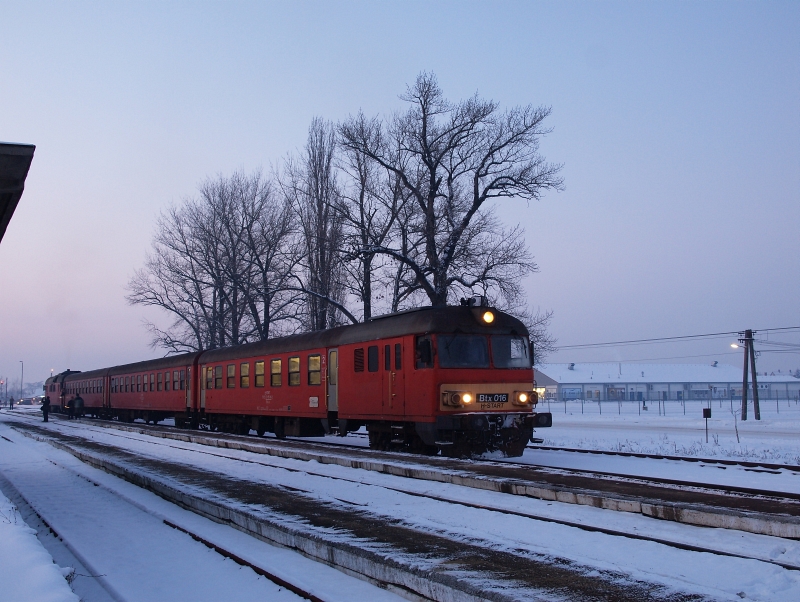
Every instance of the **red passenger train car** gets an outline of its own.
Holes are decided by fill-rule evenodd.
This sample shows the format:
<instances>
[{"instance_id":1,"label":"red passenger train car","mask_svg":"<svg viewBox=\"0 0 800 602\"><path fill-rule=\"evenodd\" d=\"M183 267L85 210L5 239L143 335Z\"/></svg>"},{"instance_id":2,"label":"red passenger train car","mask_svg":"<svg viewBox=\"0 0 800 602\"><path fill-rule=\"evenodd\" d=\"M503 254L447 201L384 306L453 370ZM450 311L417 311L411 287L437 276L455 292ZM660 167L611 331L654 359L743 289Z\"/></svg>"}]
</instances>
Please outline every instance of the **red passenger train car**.
<instances>
[{"instance_id":1,"label":"red passenger train car","mask_svg":"<svg viewBox=\"0 0 800 602\"><path fill-rule=\"evenodd\" d=\"M272 432L278 437L322 436L333 431L342 436L366 426L371 447L378 449L409 449L415 452L465 456L498 450L509 456L521 455L535 428L552 426L552 414L535 412L537 402L528 333L521 321L494 308L461 306L417 309L375 318L368 322L226 348L181 355L88 372L64 372L48 379L44 388L54 406L73 407L74 412L129 422L139 418L154 423L173 417L178 428L202 428L242 434Z\"/></svg>"}]
</instances>

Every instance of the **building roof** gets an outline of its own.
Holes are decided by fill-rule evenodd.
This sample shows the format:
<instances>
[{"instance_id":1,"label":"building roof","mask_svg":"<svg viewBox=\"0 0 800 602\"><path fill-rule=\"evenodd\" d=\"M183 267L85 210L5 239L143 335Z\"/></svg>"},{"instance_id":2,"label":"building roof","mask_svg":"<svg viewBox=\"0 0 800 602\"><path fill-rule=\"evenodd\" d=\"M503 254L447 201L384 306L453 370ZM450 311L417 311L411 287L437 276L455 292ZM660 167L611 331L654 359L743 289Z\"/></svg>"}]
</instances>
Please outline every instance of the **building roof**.
<instances>
[{"instance_id":1,"label":"building roof","mask_svg":"<svg viewBox=\"0 0 800 602\"><path fill-rule=\"evenodd\" d=\"M35 149L33 145L22 144L0 143L0 241L2 239L24 189L24 185Z\"/></svg>"},{"instance_id":2,"label":"building roof","mask_svg":"<svg viewBox=\"0 0 800 602\"><path fill-rule=\"evenodd\" d=\"M653 364L631 363L582 363L568 364L547 364L537 367L537 371L548 376L559 384L669 383L733 383L742 381L742 368L726 364ZM757 376L758 382L769 383L798 383L800 380L788 374L782 375Z\"/></svg>"}]
</instances>

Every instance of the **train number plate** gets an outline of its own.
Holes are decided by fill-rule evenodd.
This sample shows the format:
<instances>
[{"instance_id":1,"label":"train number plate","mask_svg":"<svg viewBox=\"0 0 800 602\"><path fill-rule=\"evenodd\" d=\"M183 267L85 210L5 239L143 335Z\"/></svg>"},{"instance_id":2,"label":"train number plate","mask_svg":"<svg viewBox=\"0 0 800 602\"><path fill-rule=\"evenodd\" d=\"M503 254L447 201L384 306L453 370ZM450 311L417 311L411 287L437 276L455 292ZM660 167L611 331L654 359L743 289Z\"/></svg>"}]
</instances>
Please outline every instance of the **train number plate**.
<instances>
[{"instance_id":1,"label":"train number plate","mask_svg":"<svg viewBox=\"0 0 800 602\"><path fill-rule=\"evenodd\" d=\"M483 393L477 395L477 403L504 403L508 401L508 393Z\"/></svg>"}]
</instances>

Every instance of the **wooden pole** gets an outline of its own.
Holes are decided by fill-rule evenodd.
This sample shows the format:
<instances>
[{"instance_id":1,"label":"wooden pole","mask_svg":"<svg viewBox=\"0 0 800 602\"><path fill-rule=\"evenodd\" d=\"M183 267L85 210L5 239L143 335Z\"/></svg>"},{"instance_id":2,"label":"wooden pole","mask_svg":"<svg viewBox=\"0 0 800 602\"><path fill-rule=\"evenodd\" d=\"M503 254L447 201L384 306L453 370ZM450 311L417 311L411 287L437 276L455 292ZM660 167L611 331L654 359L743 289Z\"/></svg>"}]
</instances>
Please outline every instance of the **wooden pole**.
<instances>
[{"instance_id":1,"label":"wooden pole","mask_svg":"<svg viewBox=\"0 0 800 602\"><path fill-rule=\"evenodd\" d=\"M760 409L758 391L756 366L755 363L755 354L753 340L752 331L747 331L750 335L749 340L751 373L754 392L753 390L754 415L756 420L760 420Z\"/></svg>"},{"instance_id":2,"label":"wooden pole","mask_svg":"<svg viewBox=\"0 0 800 602\"><path fill-rule=\"evenodd\" d=\"M748 386L748 364L749 346L747 342L747 334L751 331L746 331L745 335L744 346L743 384L742 393L741 421L747 421L747 408Z\"/></svg>"}]
</instances>

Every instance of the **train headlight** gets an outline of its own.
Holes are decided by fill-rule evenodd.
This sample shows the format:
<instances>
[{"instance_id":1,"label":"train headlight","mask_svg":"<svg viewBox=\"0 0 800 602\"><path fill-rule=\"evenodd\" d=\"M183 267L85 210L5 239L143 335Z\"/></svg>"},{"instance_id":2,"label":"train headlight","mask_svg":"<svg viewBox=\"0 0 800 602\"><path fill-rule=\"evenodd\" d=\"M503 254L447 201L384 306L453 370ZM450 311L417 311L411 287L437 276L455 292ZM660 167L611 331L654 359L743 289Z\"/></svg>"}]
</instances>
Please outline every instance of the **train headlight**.
<instances>
[{"instance_id":1,"label":"train headlight","mask_svg":"<svg viewBox=\"0 0 800 602\"><path fill-rule=\"evenodd\" d=\"M527 391L515 391L513 397L513 404L518 405L526 406L530 404L536 397L535 393Z\"/></svg>"},{"instance_id":2,"label":"train headlight","mask_svg":"<svg viewBox=\"0 0 800 602\"><path fill-rule=\"evenodd\" d=\"M442 401L444 405L455 407L460 407L469 405L473 403L475 399L474 395L470 392L456 391L445 391L442 396Z\"/></svg>"},{"instance_id":3,"label":"train headlight","mask_svg":"<svg viewBox=\"0 0 800 602\"><path fill-rule=\"evenodd\" d=\"M495 317L492 311L485 311L482 315L482 319L486 324L490 324L494 322Z\"/></svg>"}]
</instances>

